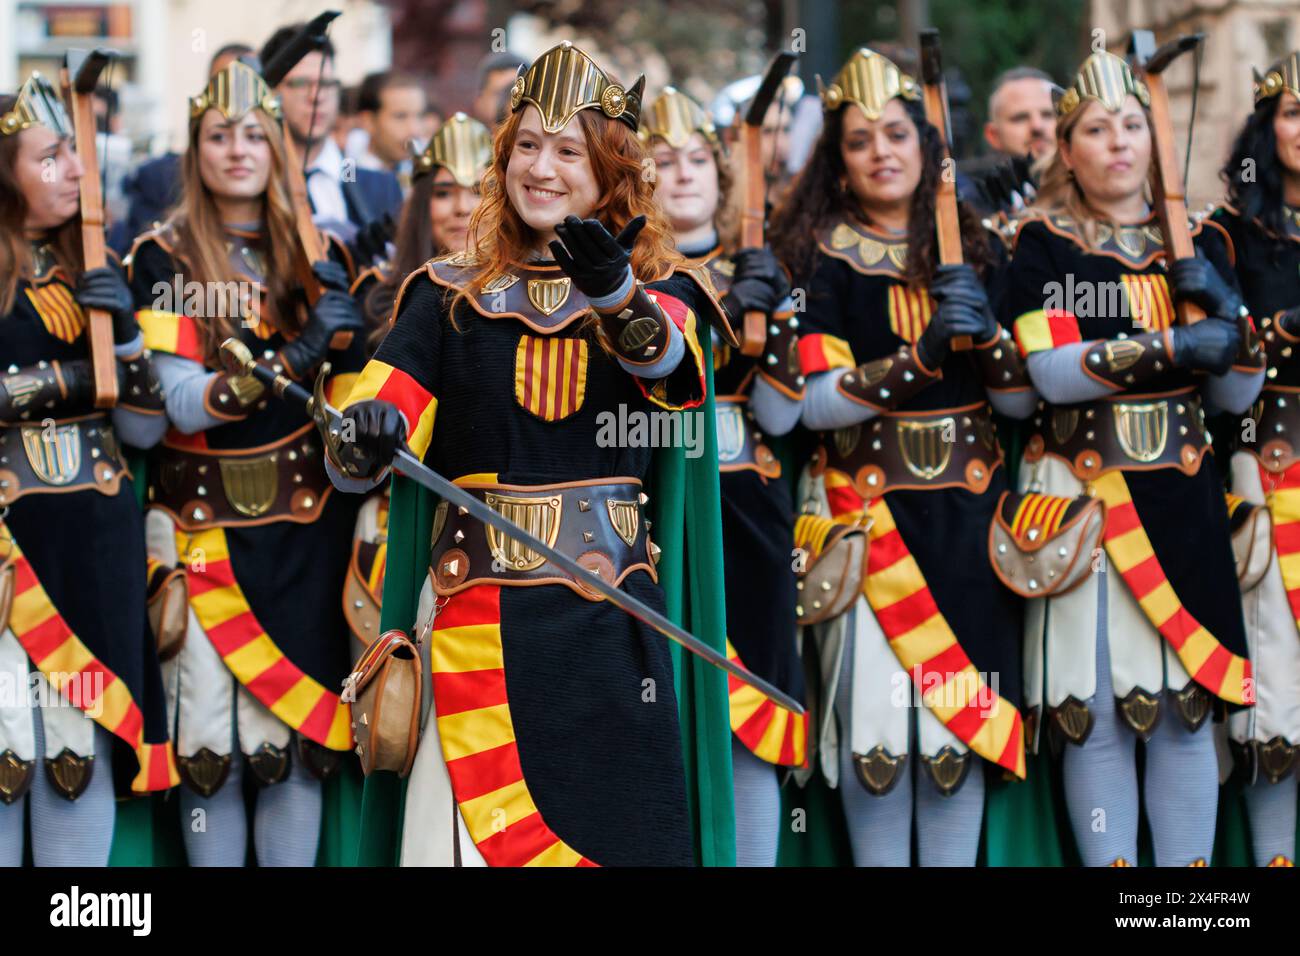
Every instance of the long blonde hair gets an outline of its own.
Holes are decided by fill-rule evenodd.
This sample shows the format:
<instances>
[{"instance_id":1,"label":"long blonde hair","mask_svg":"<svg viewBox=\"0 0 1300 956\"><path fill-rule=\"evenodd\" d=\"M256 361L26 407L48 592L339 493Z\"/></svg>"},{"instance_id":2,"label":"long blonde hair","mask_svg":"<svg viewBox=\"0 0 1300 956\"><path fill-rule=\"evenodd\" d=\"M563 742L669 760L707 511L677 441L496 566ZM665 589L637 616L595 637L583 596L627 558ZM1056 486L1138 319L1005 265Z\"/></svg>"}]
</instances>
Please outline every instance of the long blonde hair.
<instances>
[{"instance_id":1,"label":"long blonde hair","mask_svg":"<svg viewBox=\"0 0 1300 956\"><path fill-rule=\"evenodd\" d=\"M1073 173L1063 159L1061 145L1068 143L1087 107L1081 107L1059 120L1056 129L1057 147L1048 157L1035 164L1035 171L1039 176L1039 184L1035 200L1030 208L1050 215L1068 216L1078 224L1087 246L1092 249L1097 246L1098 226L1106 219L1089 202ZM1147 183L1149 201L1155 170L1154 141ZM1144 107L1143 111L1147 121L1148 133L1152 132L1150 111Z\"/></svg>"},{"instance_id":2,"label":"long blonde hair","mask_svg":"<svg viewBox=\"0 0 1300 956\"><path fill-rule=\"evenodd\" d=\"M265 133L271 150L271 168L263 204L264 250L268 260L263 280L270 291L269 302L264 304L261 318L285 333L299 331L302 323L295 281L297 237L295 219L285 179L285 159L282 130L275 121L260 110L253 111ZM189 146L182 160L182 199L166 225L178 237L174 253L188 268L187 280L202 283L205 288L229 288L208 283L231 283L245 279L232 267L226 247L226 234L213 193L202 180L197 153L201 116L190 124ZM216 363L221 342L231 336L238 336L241 313L237 302L226 302L221 315L203 317L204 354L209 363Z\"/></svg>"}]
</instances>

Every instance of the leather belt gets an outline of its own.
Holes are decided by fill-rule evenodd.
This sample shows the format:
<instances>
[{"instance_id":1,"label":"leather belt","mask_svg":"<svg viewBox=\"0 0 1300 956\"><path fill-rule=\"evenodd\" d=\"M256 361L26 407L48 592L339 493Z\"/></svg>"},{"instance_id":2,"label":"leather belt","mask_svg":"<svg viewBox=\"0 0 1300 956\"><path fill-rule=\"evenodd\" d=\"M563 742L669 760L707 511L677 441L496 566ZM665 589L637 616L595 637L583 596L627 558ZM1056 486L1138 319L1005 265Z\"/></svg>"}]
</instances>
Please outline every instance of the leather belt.
<instances>
[{"instance_id":1,"label":"leather belt","mask_svg":"<svg viewBox=\"0 0 1300 956\"><path fill-rule=\"evenodd\" d=\"M1063 461L1080 480L1090 480L1109 470L1147 470L1173 467L1191 476L1199 471L1202 458L1209 448L1200 400L1192 387L1168 393L1118 396L1070 406L1046 408L1034 421L1040 430L1026 444L1025 461L1034 462L1049 454Z\"/></svg>"},{"instance_id":2,"label":"leather belt","mask_svg":"<svg viewBox=\"0 0 1300 956\"><path fill-rule=\"evenodd\" d=\"M611 478L541 486L525 486L466 482L459 486L534 535L576 559L579 564L616 586L633 570L645 570L657 581L655 566L659 549L651 543L643 509L646 499L639 480L625 478ZM524 586L558 583L593 601L605 599L542 557L473 517L441 502L434 515L431 579L436 594L449 596L478 583Z\"/></svg>"},{"instance_id":3,"label":"leather belt","mask_svg":"<svg viewBox=\"0 0 1300 956\"><path fill-rule=\"evenodd\" d=\"M1003 463L989 406L984 402L966 406L925 412L890 412L866 422L826 434L815 456L812 473L818 475L828 468L846 475L862 498L874 498L890 490L962 487L980 494L988 488L993 472Z\"/></svg>"},{"instance_id":4,"label":"leather belt","mask_svg":"<svg viewBox=\"0 0 1300 956\"><path fill-rule=\"evenodd\" d=\"M1287 388L1267 385L1249 413L1250 419L1256 422L1255 439L1252 443L1242 440L1240 448L1256 456L1262 466L1273 474L1281 474L1298 460L1296 444L1300 439L1300 388Z\"/></svg>"},{"instance_id":5,"label":"leather belt","mask_svg":"<svg viewBox=\"0 0 1300 956\"><path fill-rule=\"evenodd\" d=\"M68 419L0 428L0 506L7 506L27 494L60 493L94 489L106 495L115 495L128 468L121 455L110 420L103 412Z\"/></svg>"},{"instance_id":6,"label":"leather belt","mask_svg":"<svg viewBox=\"0 0 1300 956\"><path fill-rule=\"evenodd\" d=\"M246 450L187 449L164 444L152 465L149 495L151 505L169 512L183 530L194 531L214 527L252 526L281 521L311 523L317 519L326 499L334 491L324 469L321 440L314 425L310 423L274 443Z\"/></svg>"},{"instance_id":7,"label":"leather belt","mask_svg":"<svg viewBox=\"0 0 1300 956\"><path fill-rule=\"evenodd\" d=\"M742 395L716 396L715 403L715 417L720 472L751 470L757 472L767 478L779 478L781 473L780 463L770 449L761 440L763 435L748 408L748 396Z\"/></svg>"}]
</instances>

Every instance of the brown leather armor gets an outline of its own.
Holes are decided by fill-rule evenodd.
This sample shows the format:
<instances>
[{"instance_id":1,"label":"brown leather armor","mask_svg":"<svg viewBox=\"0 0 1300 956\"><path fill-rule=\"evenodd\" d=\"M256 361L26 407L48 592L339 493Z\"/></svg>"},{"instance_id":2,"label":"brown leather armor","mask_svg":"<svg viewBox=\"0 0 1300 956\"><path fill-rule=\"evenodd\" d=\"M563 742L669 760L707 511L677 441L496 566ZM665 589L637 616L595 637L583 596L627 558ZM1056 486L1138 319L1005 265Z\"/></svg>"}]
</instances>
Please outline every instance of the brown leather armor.
<instances>
[{"instance_id":1,"label":"brown leather armor","mask_svg":"<svg viewBox=\"0 0 1300 956\"><path fill-rule=\"evenodd\" d=\"M154 463L149 490L150 505L167 511L183 530L194 531L208 528L259 525L279 521L310 523L316 520L333 489L324 470L321 439L313 424L308 424L278 441L258 448L230 450L177 448L163 443Z\"/></svg>"},{"instance_id":2,"label":"brown leather armor","mask_svg":"<svg viewBox=\"0 0 1300 956\"><path fill-rule=\"evenodd\" d=\"M928 412L888 413L870 421L838 430L825 437L814 459L813 474L818 475L828 468L844 473L862 498L873 498L892 490L964 487L979 494L988 488L994 470L1003 462L988 404L980 403L962 407Z\"/></svg>"},{"instance_id":3,"label":"brown leather armor","mask_svg":"<svg viewBox=\"0 0 1300 956\"><path fill-rule=\"evenodd\" d=\"M802 400L806 379L802 373L798 345L798 334L799 322L792 311L781 311L769 316L764 353L757 367L760 375L772 386L791 399Z\"/></svg>"},{"instance_id":4,"label":"brown leather armor","mask_svg":"<svg viewBox=\"0 0 1300 956\"><path fill-rule=\"evenodd\" d=\"M23 367L10 366L7 374L0 375L0 424L17 424L55 417L70 417L93 409L93 377L88 360L77 359L67 362L40 362L36 365Z\"/></svg>"},{"instance_id":5,"label":"brown leather armor","mask_svg":"<svg viewBox=\"0 0 1300 956\"><path fill-rule=\"evenodd\" d=\"M651 543L643 509L647 499L638 480L627 478L611 478L538 486L464 483L461 487L498 512L556 549L575 558L578 563L616 587L632 570L644 570L657 581L655 566L659 549ZM604 598L530 549L444 502L435 512L431 576L436 594L449 596L478 583L524 586L559 583L592 601Z\"/></svg>"},{"instance_id":6,"label":"brown leather armor","mask_svg":"<svg viewBox=\"0 0 1300 956\"><path fill-rule=\"evenodd\" d=\"M747 408L748 396L742 395L716 396L715 415L720 472L754 471L767 478L778 478L781 473L780 461L762 441L762 434Z\"/></svg>"},{"instance_id":7,"label":"brown leather armor","mask_svg":"<svg viewBox=\"0 0 1300 956\"><path fill-rule=\"evenodd\" d=\"M1260 324L1262 332L1262 344L1268 370L1266 374L1269 379L1276 378L1278 367L1289 363L1293 356L1295 346L1300 343L1300 339L1285 330L1280 320L1280 311L1277 315L1263 318Z\"/></svg>"},{"instance_id":8,"label":"brown leather armor","mask_svg":"<svg viewBox=\"0 0 1300 956\"><path fill-rule=\"evenodd\" d=\"M147 354L143 354L130 359L118 359L119 395L118 407L144 414L160 414L164 412L164 397L160 381Z\"/></svg>"},{"instance_id":9,"label":"brown leather armor","mask_svg":"<svg viewBox=\"0 0 1300 956\"><path fill-rule=\"evenodd\" d=\"M625 302L609 310L597 310L600 329L614 353L630 364L648 365L658 361L670 341L669 320L654 301L653 293L647 292L642 283L637 281Z\"/></svg>"},{"instance_id":10,"label":"brown leather armor","mask_svg":"<svg viewBox=\"0 0 1300 956\"><path fill-rule=\"evenodd\" d=\"M43 423L0 428L0 507L6 506L28 494L72 492L92 488L106 495L116 495L127 467L118 447L115 434L107 415L103 412L74 418Z\"/></svg>"},{"instance_id":11,"label":"brown leather armor","mask_svg":"<svg viewBox=\"0 0 1300 956\"><path fill-rule=\"evenodd\" d=\"M1070 406L1052 407L1039 414L1034 420L1038 430L1026 445L1025 460L1032 463L1049 454L1063 460L1079 480L1092 480L1108 470L1144 470L1171 467L1190 475L1198 473L1202 458L1210 448L1199 398L1191 387L1167 393L1116 396Z\"/></svg>"},{"instance_id":12,"label":"brown leather armor","mask_svg":"<svg viewBox=\"0 0 1300 956\"><path fill-rule=\"evenodd\" d=\"M854 369L842 373L838 385L838 391L852 400L882 412L892 410L941 377L941 373L930 370L923 365L913 347L903 346L891 356L870 361Z\"/></svg>"},{"instance_id":13,"label":"brown leather armor","mask_svg":"<svg viewBox=\"0 0 1300 956\"><path fill-rule=\"evenodd\" d=\"M1031 387L1026 365L1007 330L1002 328L999 333L986 342L975 346L973 352L985 386L994 391L1022 390Z\"/></svg>"},{"instance_id":14,"label":"brown leather armor","mask_svg":"<svg viewBox=\"0 0 1300 956\"><path fill-rule=\"evenodd\" d=\"M1126 389L1159 373L1172 365L1172 339L1167 330L1095 341L1085 352L1082 361L1083 370L1091 377L1117 389Z\"/></svg>"},{"instance_id":15,"label":"brown leather armor","mask_svg":"<svg viewBox=\"0 0 1300 956\"><path fill-rule=\"evenodd\" d=\"M1241 440L1241 448L1257 457L1264 468L1275 474L1280 474L1298 459L1295 444L1300 432L1300 389L1267 386L1250 410L1248 419L1255 422L1254 441Z\"/></svg>"}]
</instances>

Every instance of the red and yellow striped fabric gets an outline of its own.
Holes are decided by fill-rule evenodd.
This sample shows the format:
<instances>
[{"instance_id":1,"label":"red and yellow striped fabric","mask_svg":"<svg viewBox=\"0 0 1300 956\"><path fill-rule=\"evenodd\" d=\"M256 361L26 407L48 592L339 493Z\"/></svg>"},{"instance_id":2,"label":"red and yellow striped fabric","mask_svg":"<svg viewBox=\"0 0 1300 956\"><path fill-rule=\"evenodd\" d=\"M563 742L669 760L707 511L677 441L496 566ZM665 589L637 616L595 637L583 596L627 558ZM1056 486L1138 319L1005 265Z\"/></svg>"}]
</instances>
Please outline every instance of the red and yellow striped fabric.
<instances>
[{"instance_id":1,"label":"red and yellow striped fabric","mask_svg":"<svg viewBox=\"0 0 1300 956\"><path fill-rule=\"evenodd\" d=\"M55 337L67 343L72 343L81 335L87 324L87 317L75 300L71 289L60 282L51 282L41 286L27 289L26 293L48 332Z\"/></svg>"},{"instance_id":2,"label":"red and yellow striped fabric","mask_svg":"<svg viewBox=\"0 0 1300 956\"><path fill-rule=\"evenodd\" d=\"M391 402L405 415L408 427L407 443L417 458L422 458L431 441L438 401L410 375L404 371L379 360L371 359L363 369L343 403L340 409L363 401L375 399Z\"/></svg>"},{"instance_id":3,"label":"red and yellow striped fabric","mask_svg":"<svg viewBox=\"0 0 1300 956\"><path fill-rule=\"evenodd\" d=\"M919 680L922 702L944 725L978 755L1024 779L1026 772L1022 718L1018 709L999 694L994 693L964 651L936 603L917 562L901 537L884 497L872 500L866 513L873 520L869 533L871 540L864 593L899 662L915 682Z\"/></svg>"},{"instance_id":4,"label":"red and yellow striped fabric","mask_svg":"<svg viewBox=\"0 0 1300 956\"><path fill-rule=\"evenodd\" d=\"M563 842L543 820L524 778L509 706L501 635L500 586L477 585L452 597L437 616L431 640L431 675L438 732L455 797L469 832L485 861L491 866L592 866L597 865Z\"/></svg>"},{"instance_id":5,"label":"red and yellow striped fabric","mask_svg":"<svg viewBox=\"0 0 1300 956\"><path fill-rule=\"evenodd\" d=\"M1014 322L1014 337L1021 356L1026 357L1034 352L1046 350L1082 341L1076 317L1070 312L1059 310L1035 310L1022 315Z\"/></svg>"},{"instance_id":6,"label":"red and yellow striped fabric","mask_svg":"<svg viewBox=\"0 0 1300 956\"><path fill-rule=\"evenodd\" d=\"M757 690L729 674L728 683L730 726L737 738L758 758L774 765L793 767L806 766L806 750L808 714L797 715L767 698ZM726 652L729 660L744 666L731 642L727 639Z\"/></svg>"},{"instance_id":7,"label":"red and yellow striped fabric","mask_svg":"<svg viewBox=\"0 0 1300 956\"><path fill-rule=\"evenodd\" d=\"M828 334L816 333L800 337L798 346L802 373L806 376L836 368L854 368L856 364L850 347L845 340Z\"/></svg>"},{"instance_id":8,"label":"red and yellow striped fabric","mask_svg":"<svg viewBox=\"0 0 1300 956\"><path fill-rule=\"evenodd\" d=\"M890 327L895 334L909 343L914 344L928 325L934 310L934 301L926 290L916 290L906 286L895 284L889 287L889 302L888 306Z\"/></svg>"},{"instance_id":9,"label":"red and yellow striped fabric","mask_svg":"<svg viewBox=\"0 0 1300 956\"><path fill-rule=\"evenodd\" d=\"M1063 516L1075 498L1031 493L1024 496L1017 509L1012 522L1012 532L1014 537L1020 540L1026 540L1029 530L1037 528L1043 538L1049 537L1059 530Z\"/></svg>"},{"instance_id":10,"label":"red and yellow striped fabric","mask_svg":"<svg viewBox=\"0 0 1300 956\"><path fill-rule=\"evenodd\" d=\"M1148 331L1161 331L1170 327L1174 323L1175 314L1166 277L1162 274L1123 274L1122 278L1131 316L1134 322Z\"/></svg>"},{"instance_id":11,"label":"red and yellow striped fabric","mask_svg":"<svg viewBox=\"0 0 1300 956\"><path fill-rule=\"evenodd\" d=\"M864 501L854 488L852 481L848 476L838 471L828 469L824 476L824 484L832 517L839 521L859 520L864 516L865 510Z\"/></svg>"},{"instance_id":12,"label":"red and yellow striped fabric","mask_svg":"<svg viewBox=\"0 0 1300 956\"><path fill-rule=\"evenodd\" d=\"M666 391L666 380L661 379L655 384L639 377L634 378L637 387L650 402L669 411L678 411L697 407L705 403L707 388L705 366L702 347L699 342L696 316L693 310L676 297L657 291L647 293L669 319L676 325L683 335L687 354L693 363L699 381L693 397L679 404L669 400Z\"/></svg>"},{"instance_id":13,"label":"red and yellow striped fabric","mask_svg":"<svg viewBox=\"0 0 1300 956\"><path fill-rule=\"evenodd\" d=\"M1275 546L1279 569L1292 613L1300 628L1300 463L1291 465L1279 478L1260 466L1261 487L1272 490L1267 495L1268 506L1272 515Z\"/></svg>"},{"instance_id":14,"label":"red and yellow striped fabric","mask_svg":"<svg viewBox=\"0 0 1300 956\"><path fill-rule=\"evenodd\" d=\"M1107 506L1106 526L1103 538L1106 551L1150 622L1175 650L1181 663L1193 679L1220 698L1235 704L1254 704L1254 692L1251 662L1227 649L1187 611L1168 580L1141 522L1122 471L1111 471L1092 481L1089 485Z\"/></svg>"},{"instance_id":15,"label":"red and yellow striped fabric","mask_svg":"<svg viewBox=\"0 0 1300 956\"><path fill-rule=\"evenodd\" d=\"M192 534L178 530L176 537L178 553L185 566L189 584L190 605L199 623L232 674L281 721L311 740L330 749L344 751L352 748L349 711L338 695L302 671L272 641L254 615L234 575L224 529L212 528Z\"/></svg>"},{"instance_id":16,"label":"red and yellow striped fabric","mask_svg":"<svg viewBox=\"0 0 1300 956\"><path fill-rule=\"evenodd\" d=\"M588 363L588 343L585 339L543 336L521 335L516 351L515 374L515 397L520 406L532 414L546 421L556 421L567 417L580 409L584 402Z\"/></svg>"},{"instance_id":17,"label":"red and yellow striped fabric","mask_svg":"<svg viewBox=\"0 0 1300 956\"><path fill-rule=\"evenodd\" d=\"M203 336L193 318L172 312L153 310L141 310L135 314L143 334L145 349L171 354L199 362L204 362Z\"/></svg>"},{"instance_id":18,"label":"red and yellow striped fabric","mask_svg":"<svg viewBox=\"0 0 1300 956\"><path fill-rule=\"evenodd\" d=\"M98 659L75 634L57 610L16 541L9 537L9 556L15 567L15 588L9 622L13 633L32 661L54 687L100 725L131 747L140 767L129 787L136 794L168 789L180 783L172 742L152 743L144 742L144 716L125 683Z\"/></svg>"}]
</instances>

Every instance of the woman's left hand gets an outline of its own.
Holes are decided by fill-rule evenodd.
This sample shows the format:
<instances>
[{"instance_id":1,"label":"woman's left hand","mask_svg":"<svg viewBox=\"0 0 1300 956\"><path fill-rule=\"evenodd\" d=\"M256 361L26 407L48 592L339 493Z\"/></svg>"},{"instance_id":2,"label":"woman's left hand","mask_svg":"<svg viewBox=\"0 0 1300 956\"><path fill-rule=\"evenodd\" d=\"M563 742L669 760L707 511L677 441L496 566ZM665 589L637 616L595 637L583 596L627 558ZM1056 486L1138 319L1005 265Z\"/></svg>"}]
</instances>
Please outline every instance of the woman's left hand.
<instances>
[{"instance_id":1,"label":"woman's left hand","mask_svg":"<svg viewBox=\"0 0 1300 956\"><path fill-rule=\"evenodd\" d=\"M562 271L571 278L574 285L588 298L596 299L611 295L622 286L629 273L631 254L637 236L646 223L645 215L638 216L631 220L616 237L612 236L601 222L595 219L582 220L571 215L554 227L559 240L550 241L551 251Z\"/></svg>"}]
</instances>

